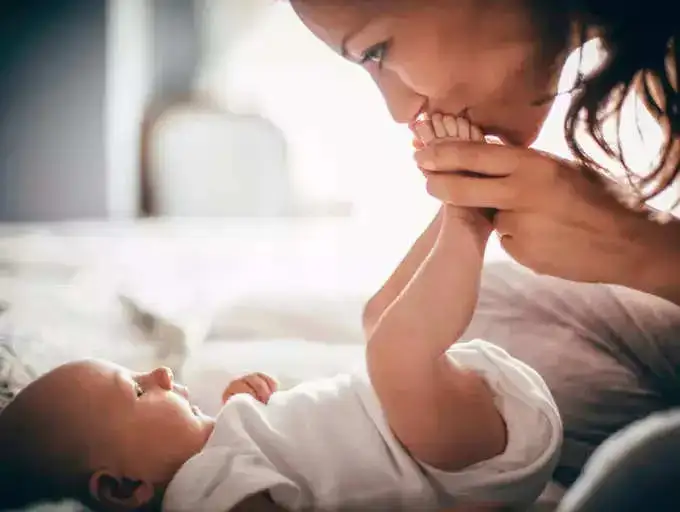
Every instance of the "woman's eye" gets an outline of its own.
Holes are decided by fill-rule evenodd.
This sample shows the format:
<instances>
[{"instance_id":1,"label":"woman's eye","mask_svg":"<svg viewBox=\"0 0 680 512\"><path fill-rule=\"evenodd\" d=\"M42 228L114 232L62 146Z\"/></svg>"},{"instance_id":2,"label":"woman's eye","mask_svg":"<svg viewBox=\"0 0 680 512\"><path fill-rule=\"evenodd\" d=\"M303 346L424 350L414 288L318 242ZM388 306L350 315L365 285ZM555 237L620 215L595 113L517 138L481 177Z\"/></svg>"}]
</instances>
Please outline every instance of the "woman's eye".
<instances>
[{"instance_id":1,"label":"woman's eye","mask_svg":"<svg viewBox=\"0 0 680 512\"><path fill-rule=\"evenodd\" d=\"M360 60L360 64L364 65L364 64L372 62L378 64L380 67L385 59L388 48L388 42L383 42L369 48L361 55Z\"/></svg>"}]
</instances>

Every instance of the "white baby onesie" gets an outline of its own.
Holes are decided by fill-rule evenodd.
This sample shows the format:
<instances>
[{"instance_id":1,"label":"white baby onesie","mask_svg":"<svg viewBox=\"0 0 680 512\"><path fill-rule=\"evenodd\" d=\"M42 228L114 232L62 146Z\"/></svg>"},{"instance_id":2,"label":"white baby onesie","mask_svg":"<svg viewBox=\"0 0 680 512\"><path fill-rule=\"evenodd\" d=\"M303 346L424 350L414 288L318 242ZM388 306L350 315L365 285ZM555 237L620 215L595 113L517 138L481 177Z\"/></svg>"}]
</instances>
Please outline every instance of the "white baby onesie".
<instances>
[{"instance_id":1,"label":"white baby onesie","mask_svg":"<svg viewBox=\"0 0 680 512\"><path fill-rule=\"evenodd\" d=\"M504 453L455 473L444 472L420 463L409 456L391 432L364 368L359 371L329 379L305 383L287 391L275 393L266 406L248 395L238 395L229 400L218 415L214 431L202 451L184 464L168 487L163 504L164 512L226 512L253 494L267 490L274 501L290 511L429 511L451 506L461 497L488 502L529 504L537 498L549 480L557 462L562 439L562 424L550 392L539 374L500 348L484 341L476 340L454 345L448 353L459 364L475 370L485 377L496 395L496 404L507 425L508 443ZM461 411L461 421L465 421L465 411Z\"/></svg>"}]
</instances>

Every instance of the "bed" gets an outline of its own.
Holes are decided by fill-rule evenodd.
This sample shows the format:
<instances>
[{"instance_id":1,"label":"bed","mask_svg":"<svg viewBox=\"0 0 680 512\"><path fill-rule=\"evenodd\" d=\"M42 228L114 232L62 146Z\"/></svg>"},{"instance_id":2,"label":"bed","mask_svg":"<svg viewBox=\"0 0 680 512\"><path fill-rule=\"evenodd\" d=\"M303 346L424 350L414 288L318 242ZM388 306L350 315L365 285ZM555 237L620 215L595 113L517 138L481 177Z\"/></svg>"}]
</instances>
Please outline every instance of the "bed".
<instances>
[{"instance_id":1,"label":"bed","mask_svg":"<svg viewBox=\"0 0 680 512\"><path fill-rule=\"evenodd\" d=\"M103 357L140 370L162 364L170 366L189 387L199 406L210 414L218 409L221 391L232 376L255 369L277 376L284 388L302 380L331 375L348 368L363 356L360 316L363 303L389 273L417 233L396 229L391 234L383 227L349 219L305 220L247 220L199 221L80 222L36 225L0 225L0 335L19 362L39 374L61 363L81 357ZM508 260L494 239L486 258L494 263ZM18 380L30 378L30 374L15 369ZM554 500L545 500L548 511Z\"/></svg>"}]
</instances>

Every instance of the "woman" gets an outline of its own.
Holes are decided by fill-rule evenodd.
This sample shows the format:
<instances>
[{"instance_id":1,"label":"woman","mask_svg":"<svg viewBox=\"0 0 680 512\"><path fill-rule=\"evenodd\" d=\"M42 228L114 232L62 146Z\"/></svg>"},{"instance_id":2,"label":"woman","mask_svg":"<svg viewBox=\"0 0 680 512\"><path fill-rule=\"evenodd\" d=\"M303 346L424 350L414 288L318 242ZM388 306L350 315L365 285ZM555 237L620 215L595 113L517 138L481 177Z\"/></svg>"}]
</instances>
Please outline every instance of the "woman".
<instances>
[{"instance_id":1,"label":"woman","mask_svg":"<svg viewBox=\"0 0 680 512\"><path fill-rule=\"evenodd\" d=\"M680 17L666 0L620 2L609 0L347 0L341 1L291 0L304 25L345 58L365 68L378 85L396 122L413 124L420 114L429 114L435 121L439 113L462 115L506 144L497 145L451 142L417 150L416 161L427 177L429 192L438 199L461 206L496 209L495 226L505 250L521 264L541 274L531 293L508 286L503 299L510 316L526 315L527 294L553 292L542 304L531 303L538 323L545 327L546 344L508 348L525 355L547 380L564 389L554 390L566 424L565 462L556 475L563 484L572 484L592 450L605 438L632 421L656 410L680 405L680 352L672 338L679 330L680 276L675 270L680 258L680 220L655 221L641 201L669 186L680 170L680 96L678 89ZM678 482L678 462L671 476L663 458L678 460L679 412L635 426L646 435L621 434L605 450L617 453L617 472L598 464L599 454L562 505L564 510L638 510L637 492L644 490L645 508L662 511L664 504L655 502L664 479L643 487L634 471L640 460L665 468L667 480ZM645 193L624 201L576 137L578 127L611 156L625 165L618 141L603 136L604 121L620 114L625 93L638 93L663 130L664 142L654 173L636 183ZM573 98L565 125L567 141L580 162L572 164L527 148L538 134L557 93L558 77L569 52L594 36L600 37L608 56L596 70L583 74L570 92ZM432 228L424 233L393 278L405 279L429 251ZM610 381L593 381L592 393L602 399L596 404L582 391L575 400L566 386L606 374ZM367 317L390 301L390 281L368 306ZM573 345L549 345L549 339L565 340L551 330L571 328ZM580 283L601 283L623 287L565 283L554 277ZM667 444L668 450L655 449L650 460L648 447ZM631 392L618 393L634 380ZM598 417L600 406L612 414ZM546 352L553 360L546 369Z\"/></svg>"}]
</instances>

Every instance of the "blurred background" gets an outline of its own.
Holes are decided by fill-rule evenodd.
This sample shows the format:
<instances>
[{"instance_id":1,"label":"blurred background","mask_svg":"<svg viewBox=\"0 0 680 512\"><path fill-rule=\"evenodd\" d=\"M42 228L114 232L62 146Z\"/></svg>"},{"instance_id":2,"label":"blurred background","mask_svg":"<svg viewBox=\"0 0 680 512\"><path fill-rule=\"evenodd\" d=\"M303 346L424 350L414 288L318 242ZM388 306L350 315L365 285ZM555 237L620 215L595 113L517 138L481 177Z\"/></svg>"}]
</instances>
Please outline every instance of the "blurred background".
<instances>
[{"instance_id":1,"label":"blurred background","mask_svg":"<svg viewBox=\"0 0 680 512\"><path fill-rule=\"evenodd\" d=\"M198 370L185 376L214 399L226 377L220 372L253 369L299 378L331 373L362 354L361 310L439 207L425 192L423 178L413 165L409 132L392 122L372 81L359 67L349 65L306 32L287 3L271 0L3 0L0 15L0 339L38 372L75 357L98 355L141 369L161 363ZM659 130L631 103L623 136L641 138L630 164L644 166ZM560 95L536 146L568 157L561 130L569 96ZM565 91L572 85L580 55L574 54L565 69L560 88ZM587 67L601 58L596 44L589 44L580 56ZM486 256L500 264L508 260L494 237ZM210 367L216 370L215 380L203 379Z\"/></svg>"},{"instance_id":2,"label":"blurred background","mask_svg":"<svg viewBox=\"0 0 680 512\"><path fill-rule=\"evenodd\" d=\"M417 209L428 204L411 165L409 135L391 122L372 83L358 67L349 66L305 31L287 3L268 0L88 0L20 1L5 1L0 22L2 83L0 91L1 112L0 219L4 221L58 221L68 219L127 219L141 216L182 217L340 217L369 215L391 208L393 214L404 210L396 206L407 199Z\"/></svg>"},{"instance_id":3,"label":"blurred background","mask_svg":"<svg viewBox=\"0 0 680 512\"><path fill-rule=\"evenodd\" d=\"M370 78L312 38L285 2L262 0L4 0L0 18L0 386L16 365L2 356L11 352L38 374L73 358L99 356L140 369L166 363L195 388L207 390L198 400L216 399L228 374L250 369L270 372L285 381L335 373L362 356L361 310L366 299L377 289L439 206L426 194L422 177L412 164L410 133L392 122Z\"/></svg>"}]
</instances>

